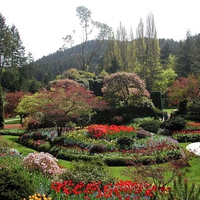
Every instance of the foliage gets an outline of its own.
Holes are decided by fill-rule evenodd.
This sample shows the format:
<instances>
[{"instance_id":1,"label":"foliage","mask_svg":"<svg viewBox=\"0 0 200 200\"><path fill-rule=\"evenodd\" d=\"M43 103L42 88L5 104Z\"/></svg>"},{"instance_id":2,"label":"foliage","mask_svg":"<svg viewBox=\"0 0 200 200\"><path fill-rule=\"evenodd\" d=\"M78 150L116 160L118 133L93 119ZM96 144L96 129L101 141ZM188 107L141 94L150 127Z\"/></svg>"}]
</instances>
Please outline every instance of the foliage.
<instances>
[{"instance_id":1,"label":"foliage","mask_svg":"<svg viewBox=\"0 0 200 200\"><path fill-rule=\"evenodd\" d=\"M194 99L200 95L199 91L200 83L200 78L195 78L195 76L191 75L190 75L186 78L187 77L182 77L177 80L167 89L167 93L169 98L169 104L172 105L178 105L179 101L181 100L188 99L186 98Z\"/></svg>"},{"instance_id":2,"label":"foliage","mask_svg":"<svg viewBox=\"0 0 200 200\"><path fill-rule=\"evenodd\" d=\"M188 102L187 107L187 115L195 115L199 117L200 119L200 98L197 97Z\"/></svg>"},{"instance_id":3,"label":"foliage","mask_svg":"<svg viewBox=\"0 0 200 200\"><path fill-rule=\"evenodd\" d=\"M33 95L31 94L27 94L22 97L20 101L15 111L17 111L15 112L21 116L26 115L24 116L29 115L30 115L36 112L36 105L41 102L38 102L38 95L40 94L36 93Z\"/></svg>"},{"instance_id":4,"label":"foliage","mask_svg":"<svg viewBox=\"0 0 200 200\"><path fill-rule=\"evenodd\" d=\"M89 150L90 154L101 153L103 153L107 151L106 146L103 144L97 144L99 143L92 145Z\"/></svg>"},{"instance_id":5,"label":"foliage","mask_svg":"<svg viewBox=\"0 0 200 200\"><path fill-rule=\"evenodd\" d=\"M2 88L0 84L0 128L1 130L4 126L4 112L3 101L3 97Z\"/></svg>"},{"instance_id":6,"label":"foliage","mask_svg":"<svg viewBox=\"0 0 200 200\"><path fill-rule=\"evenodd\" d=\"M169 193L165 196L168 196L169 199L175 199L180 200L185 199L192 200L196 200L200 198L200 188L199 184L198 186L194 183L191 184L193 185L189 185L189 181L187 179L183 179L183 175L179 174L178 174L177 178L174 179L173 184L173 185L169 191Z\"/></svg>"},{"instance_id":7,"label":"foliage","mask_svg":"<svg viewBox=\"0 0 200 200\"><path fill-rule=\"evenodd\" d=\"M24 128L24 129L29 130L33 130L34 128L34 130L38 128L40 126L41 122L38 120L30 116L28 116L24 118L22 125Z\"/></svg>"},{"instance_id":8,"label":"foliage","mask_svg":"<svg viewBox=\"0 0 200 200\"><path fill-rule=\"evenodd\" d=\"M120 150L125 149L129 149L130 148L130 144L133 142L133 138L129 136L120 136L117 140L117 144L121 145L120 146Z\"/></svg>"},{"instance_id":9,"label":"foliage","mask_svg":"<svg viewBox=\"0 0 200 200\"><path fill-rule=\"evenodd\" d=\"M48 83L48 88L50 88L48 89L57 87L61 88L66 89L69 87L76 87L80 86L76 81L69 79L58 79L51 81Z\"/></svg>"},{"instance_id":10,"label":"foliage","mask_svg":"<svg viewBox=\"0 0 200 200\"><path fill-rule=\"evenodd\" d=\"M124 172L127 176L128 174L131 179L138 181L151 180L156 187L159 187L164 186L170 183L177 174L188 162L188 158L182 158L180 154L179 148L177 145L176 141L169 138L165 141L156 142L151 139L147 142L146 146L142 149L138 148L135 150L137 154L133 159L129 161L129 166ZM152 158L147 165L138 161L141 156L145 151L147 153L145 154L148 158ZM165 172L170 172L170 176L168 176L166 180ZM163 157L163 154L165 148L167 150L167 154ZM159 164L164 161L167 162L164 166Z\"/></svg>"},{"instance_id":11,"label":"foliage","mask_svg":"<svg viewBox=\"0 0 200 200\"><path fill-rule=\"evenodd\" d=\"M162 97L160 92L150 92L150 98L151 98L153 103L155 107L159 108L161 111L163 108L162 101Z\"/></svg>"},{"instance_id":12,"label":"foliage","mask_svg":"<svg viewBox=\"0 0 200 200\"><path fill-rule=\"evenodd\" d=\"M10 151L8 151L12 146L11 142L5 139L1 136L0 137L0 156L5 155Z\"/></svg>"},{"instance_id":13,"label":"foliage","mask_svg":"<svg viewBox=\"0 0 200 200\"><path fill-rule=\"evenodd\" d=\"M107 106L106 102L99 99L99 98L95 97L93 93L83 87L79 86L74 86L68 85L68 82L58 81L53 84L50 90L42 90L38 93L36 93L32 96L26 96L22 99L17 108L18 113L28 114L32 116L31 118L34 119L36 123L44 123L44 120L49 119L47 120L56 126L59 136L61 135L63 127L65 127L67 123L74 120L78 123L84 119L85 123L90 121L90 118L94 115L95 111L94 109L98 110L99 109L103 109Z\"/></svg>"},{"instance_id":14,"label":"foliage","mask_svg":"<svg viewBox=\"0 0 200 200\"><path fill-rule=\"evenodd\" d=\"M145 130L153 133L157 133L159 129L162 122L158 120L147 120L147 121L140 124L139 126L143 128Z\"/></svg>"},{"instance_id":15,"label":"foliage","mask_svg":"<svg viewBox=\"0 0 200 200\"><path fill-rule=\"evenodd\" d=\"M136 135L137 138L140 139L152 136L152 134L148 131L141 129L139 130L137 130Z\"/></svg>"},{"instance_id":16,"label":"foliage","mask_svg":"<svg viewBox=\"0 0 200 200\"><path fill-rule=\"evenodd\" d=\"M74 182L75 183L84 182L85 184L94 182L95 180L96 182L101 181L103 185L104 184L114 183L114 178L112 177L110 172L105 164L101 160L97 159L87 162L81 161L72 161L70 169L65 173L64 173L62 178L65 180L70 180Z\"/></svg>"},{"instance_id":17,"label":"foliage","mask_svg":"<svg viewBox=\"0 0 200 200\"><path fill-rule=\"evenodd\" d=\"M24 198L28 197L30 193L34 193L35 185L34 187L33 182L22 173L20 171L12 170L8 168L4 167L1 167L0 174L0 195L1 199L11 200L15 199L16 200L21 200Z\"/></svg>"},{"instance_id":18,"label":"foliage","mask_svg":"<svg viewBox=\"0 0 200 200\"><path fill-rule=\"evenodd\" d=\"M187 123L185 119L179 116L175 116L177 117L172 117L166 121L162 123L161 127L163 127L167 129L172 131L179 130L183 130L186 126Z\"/></svg>"},{"instance_id":19,"label":"foliage","mask_svg":"<svg viewBox=\"0 0 200 200\"><path fill-rule=\"evenodd\" d=\"M130 100L135 97L140 97L144 96L149 97L149 93L146 89L145 83L139 78L137 74L134 73L118 72L105 77L103 86L102 90L105 98L108 102L120 105L120 102L125 105L128 105Z\"/></svg>"},{"instance_id":20,"label":"foliage","mask_svg":"<svg viewBox=\"0 0 200 200\"><path fill-rule=\"evenodd\" d=\"M20 91L21 92L16 91L14 92L12 92L6 93L6 101L5 99L6 103L4 108L5 110L5 114L6 118L11 117L15 117L16 115L16 114L15 110L17 106L20 101L20 100L24 95L24 93Z\"/></svg>"},{"instance_id":21,"label":"foliage","mask_svg":"<svg viewBox=\"0 0 200 200\"><path fill-rule=\"evenodd\" d=\"M31 171L39 171L49 176L55 176L60 175L65 171L59 167L57 163L58 160L50 154L48 153L41 152L39 153L31 153L24 158L23 161L24 166L30 170Z\"/></svg>"}]
</instances>

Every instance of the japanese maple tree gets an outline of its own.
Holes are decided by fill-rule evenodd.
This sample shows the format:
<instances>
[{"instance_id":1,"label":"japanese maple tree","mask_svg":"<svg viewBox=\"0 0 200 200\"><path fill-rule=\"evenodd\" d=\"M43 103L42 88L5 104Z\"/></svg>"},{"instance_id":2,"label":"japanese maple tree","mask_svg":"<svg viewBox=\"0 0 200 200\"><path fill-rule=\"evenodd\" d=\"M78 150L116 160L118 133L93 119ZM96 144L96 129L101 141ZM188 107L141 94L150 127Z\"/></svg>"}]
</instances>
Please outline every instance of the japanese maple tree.
<instances>
[{"instance_id":1,"label":"japanese maple tree","mask_svg":"<svg viewBox=\"0 0 200 200\"><path fill-rule=\"evenodd\" d=\"M16 91L14 92L10 92L6 93L5 100L6 100L5 103L4 109L6 118L9 117L15 116L16 114L15 110L19 103L21 98L26 94L21 91Z\"/></svg>"},{"instance_id":2,"label":"japanese maple tree","mask_svg":"<svg viewBox=\"0 0 200 200\"><path fill-rule=\"evenodd\" d=\"M73 119L77 119L77 121L80 117L84 117L89 118L95 113L93 109L102 109L106 106L106 102L104 101L100 101L99 98L95 97L93 93L90 91L81 86L77 87L72 86L68 86L67 89L54 85L50 90L42 91L38 97L38 98L43 100L41 104L36 107L38 107L38 111L42 112L48 120L53 122L57 128L58 134L58 136L60 136L62 132L62 128L66 126L66 123L70 122Z\"/></svg>"}]
</instances>

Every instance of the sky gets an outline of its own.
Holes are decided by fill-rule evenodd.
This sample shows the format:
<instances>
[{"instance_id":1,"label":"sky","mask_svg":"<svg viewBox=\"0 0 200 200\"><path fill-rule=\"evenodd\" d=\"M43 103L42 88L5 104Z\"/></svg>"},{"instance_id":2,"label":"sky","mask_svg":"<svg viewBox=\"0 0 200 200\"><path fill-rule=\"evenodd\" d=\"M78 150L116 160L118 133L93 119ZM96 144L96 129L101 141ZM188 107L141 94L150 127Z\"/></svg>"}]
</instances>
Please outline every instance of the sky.
<instances>
[{"instance_id":1,"label":"sky","mask_svg":"<svg viewBox=\"0 0 200 200\"><path fill-rule=\"evenodd\" d=\"M22 41L27 53L31 52L35 60L56 52L64 44L63 37L72 33L72 30L80 30L81 27L79 23L80 22L76 14L76 8L80 6L84 6L92 12L92 19L106 24L114 29L119 27L120 21L127 31L129 31L131 27L135 35L140 19L145 23L149 13L153 13L158 38L173 39L176 41L184 40L187 32L190 31L192 35L200 33L200 14L199 10L200 0L116 0L0 0L0 12L6 20L6 24L10 26L14 24L18 30Z\"/></svg>"}]
</instances>

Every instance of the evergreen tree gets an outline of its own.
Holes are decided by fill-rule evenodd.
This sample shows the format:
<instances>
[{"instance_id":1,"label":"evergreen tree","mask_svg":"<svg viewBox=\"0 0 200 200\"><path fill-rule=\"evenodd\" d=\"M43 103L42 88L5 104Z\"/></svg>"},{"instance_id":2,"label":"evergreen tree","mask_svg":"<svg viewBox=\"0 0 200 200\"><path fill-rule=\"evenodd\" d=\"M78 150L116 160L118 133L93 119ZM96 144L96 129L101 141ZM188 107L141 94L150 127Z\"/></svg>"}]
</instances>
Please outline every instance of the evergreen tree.
<instances>
[{"instance_id":1,"label":"evergreen tree","mask_svg":"<svg viewBox=\"0 0 200 200\"><path fill-rule=\"evenodd\" d=\"M137 30L136 48L137 46L137 59L138 63L137 72L141 78L145 81L148 91L152 91L158 89L156 88L157 82L163 81L160 78L162 73L162 69L160 61L160 53L159 42L157 38L157 34L154 19L154 17L152 13L151 13L147 16L147 20L146 35L144 38L144 25L141 19Z\"/></svg>"},{"instance_id":2,"label":"evergreen tree","mask_svg":"<svg viewBox=\"0 0 200 200\"><path fill-rule=\"evenodd\" d=\"M192 73L191 67L192 63L191 56L192 53L193 39L190 32L187 32L186 39L185 41L180 41L178 53L177 58L177 62L176 71L178 75L178 77L186 77L190 74Z\"/></svg>"},{"instance_id":3,"label":"evergreen tree","mask_svg":"<svg viewBox=\"0 0 200 200\"><path fill-rule=\"evenodd\" d=\"M12 67L12 68L21 66L25 61L26 60L24 55L25 53L25 49L22 44L19 33L15 26L10 27L6 25L5 19L0 12L0 84L1 86L2 78L2 71L4 67ZM2 89L0 89L0 127L3 128L4 119L2 93Z\"/></svg>"}]
</instances>

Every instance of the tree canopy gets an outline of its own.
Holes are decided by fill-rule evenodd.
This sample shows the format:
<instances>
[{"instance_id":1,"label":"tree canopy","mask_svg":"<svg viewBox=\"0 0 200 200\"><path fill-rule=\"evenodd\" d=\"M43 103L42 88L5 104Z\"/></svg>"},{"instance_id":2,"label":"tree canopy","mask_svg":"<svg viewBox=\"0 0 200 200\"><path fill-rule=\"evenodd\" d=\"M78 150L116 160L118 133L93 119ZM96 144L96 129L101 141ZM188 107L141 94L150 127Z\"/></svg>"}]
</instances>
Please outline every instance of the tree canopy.
<instances>
[{"instance_id":1,"label":"tree canopy","mask_svg":"<svg viewBox=\"0 0 200 200\"><path fill-rule=\"evenodd\" d=\"M133 73L121 72L117 72L104 78L104 82L102 90L105 98L108 102L117 103L119 104L120 102L126 105L130 102L128 101L132 99L130 98L139 97L143 97L141 96L149 97L149 93L146 88L145 82L141 80L137 74Z\"/></svg>"},{"instance_id":2,"label":"tree canopy","mask_svg":"<svg viewBox=\"0 0 200 200\"><path fill-rule=\"evenodd\" d=\"M95 110L102 109L107 106L105 102L94 96L94 94L90 91L81 86L74 86L70 85L66 87L60 86L59 82L54 85L48 90L43 90L30 96L26 95L21 101L18 106L16 111L20 114L22 113L31 115L33 117L40 117L40 122L43 122L43 120L48 119L57 129L59 137L62 132L62 128L66 126L67 123L74 120L78 122L84 118L85 120L89 122L91 117L95 114Z\"/></svg>"},{"instance_id":3,"label":"tree canopy","mask_svg":"<svg viewBox=\"0 0 200 200\"><path fill-rule=\"evenodd\" d=\"M189 98L191 99L195 99L196 97L200 97L200 77L196 78L195 79L194 75L189 75L187 78L183 77L182 77L174 82L173 83L167 90L167 94L169 99L169 104L176 105L182 100Z\"/></svg>"}]
</instances>

